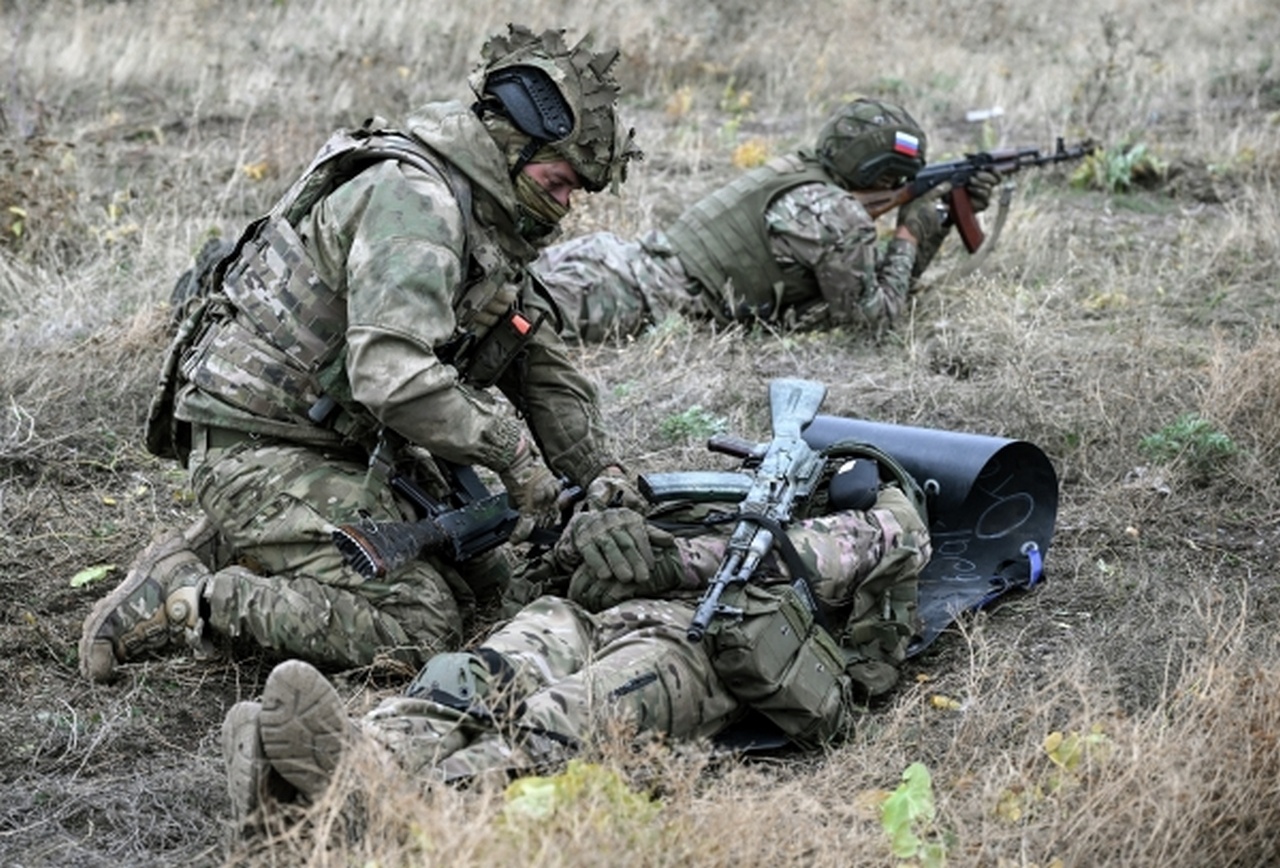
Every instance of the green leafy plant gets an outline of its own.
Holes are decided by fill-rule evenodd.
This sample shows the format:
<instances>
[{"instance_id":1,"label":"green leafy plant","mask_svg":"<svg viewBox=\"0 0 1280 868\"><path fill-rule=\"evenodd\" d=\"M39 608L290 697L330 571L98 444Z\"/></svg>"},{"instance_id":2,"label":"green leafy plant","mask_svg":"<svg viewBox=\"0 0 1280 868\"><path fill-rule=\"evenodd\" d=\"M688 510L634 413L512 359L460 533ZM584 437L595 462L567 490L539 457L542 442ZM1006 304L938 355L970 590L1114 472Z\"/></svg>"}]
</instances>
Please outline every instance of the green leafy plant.
<instances>
[{"instance_id":1,"label":"green leafy plant","mask_svg":"<svg viewBox=\"0 0 1280 868\"><path fill-rule=\"evenodd\" d=\"M1124 192L1136 187L1151 186L1164 178L1168 168L1167 163L1150 152L1146 145L1125 143L1099 150L1085 159L1071 176L1071 184L1079 188L1098 189L1111 193Z\"/></svg>"},{"instance_id":2,"label":"green leafy plant","mask_svg":"<svg viewBox=\"0 0 1280 868\"><path fill-rule=\"evenodd\" d=\"M1176 420L1140 440L1140 448L1151 460L1164 463L1180 460L1196 473L1207 473L1217 468L1238 451L1238 447L1227 434L1217 430L1209 421L1194 413L1183 413Z\"/></svg>"},{"instance_id":3,"label":"green leafy plant","mask_svg":"<svg viewBox=\"0 0 1280 868\"><path fill-rule=\"evenodd\" d=\"M1086 734L1073 730L1066 733L1055 731L1048 734L1043 743L1043 749L1051 761L1063 772L1074 775L1087 760L1103 759L1110 748L1110 740L1100 724L1094 724Z\"/></svg>"},{"instance_id":4,"label":"green leafy plant","mask_svg":"<svg viewBox=\"0 0 1280 868\"><path fill-rule=\"evenodd\" d=\"M881 805L881 824L889 839L892 853L897 858L915 860L917 864L926 868L940 868L946 862L946 847L940 840L926 840L923 836L929 833L932 828L936 813L930 773L924 764L917 762L907 767L902 776L902 783Z\"/></svg>"},{"instance_id":5,"label":"green leafy plant","mask_svg":"<svg viewBox=\"0 0 1280 868\"><path fill-rule=\"evenodd\" d=\"M550 776L527 776L513 781L506 789L503 816L507 823L542 822L550 820L562 811L572 814L578 819L588 818L602 822L634 821L642 825L653 823L661 807L646 794L633 791L616 771L597 764L575 759L570 761L564 771Z\"/></svg>"},{"instance_id":6,"label":"green leafy plant","mask_svg":"<svg viewBox=\"0 0 1280 868\"><path fill-rule=\"evenodd\" d=\"M703 439L723 431L727 424L727 419L715 416L696 403L682 412L667 417L659 423L659 432L668 440L674 442L693 439Z\"/></svg>"}]
</instances>

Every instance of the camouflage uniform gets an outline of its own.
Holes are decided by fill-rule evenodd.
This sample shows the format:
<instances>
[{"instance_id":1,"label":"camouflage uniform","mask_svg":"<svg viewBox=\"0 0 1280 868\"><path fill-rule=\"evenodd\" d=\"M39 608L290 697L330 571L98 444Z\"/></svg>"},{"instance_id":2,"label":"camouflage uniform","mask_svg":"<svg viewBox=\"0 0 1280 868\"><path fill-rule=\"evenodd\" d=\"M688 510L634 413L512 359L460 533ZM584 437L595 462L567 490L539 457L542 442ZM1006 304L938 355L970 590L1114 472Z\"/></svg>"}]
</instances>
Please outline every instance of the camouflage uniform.
<instances>
[{"instance_id":1,"label":"camouflage uniform","mask_svg":"<svg viewBox=\"0 0 1280 868\"><path fill-rule=\"evenodd\" d=\"M691 207L673 227L681 238L706 234L706 226L735 213L761 213L762 237L756 245L744 241L722 256L743 265L719 285L712 270L701 281L689 273L689 243L673 240L670 232L654 231L634 242L606 232L593 233L546 248L531 268L565 312L565 336L567 340L598 341L608 337L634 335L673 312L721 323L758 319L790 326L860 325L875 331L891 325L901 313L911 292L917 246L895 238L881 253L874 222L858 199L822 172L810 154L803 153L775 159ZM754 197L761 190L775 190L775 196L761 205Z\"/></svg>"},{"instance_id":2,"label":"camouflage uniform","mask_svg":"<svg viewBox=\"0 0 1280 868\"><path fill-rule=\"evenodd\" d=\"M590 738L605 719L676 740L714 737L755 707L800 743L818 743L841 733L855 702L891 689L915 626L916 578L930 557L929 533L917 509L898 487L885 487L870 510L841 512L796 523L788 532L813 580L812 589L829 629L811 628L837 654L836 703L823 704L816 727L798 731L795 693L779 701L787 686L786 676L762 676L753 666L716 658L734 654L719 628L732 619L718 619L702 643L690 642L685 635L701 592L721 561L728 533L679 539L667 557L682 587L658 599L634 599L593 614L571 600L548 595L533 601L471 654L472 659L501 659L500 677L479 677L481 703L472 702L470 712L436 701L422 675L406 695L387 699L360 722L361 731L391 751L406 769L446 781L492 770L529 770L562 758ZM769 618L788 594L787 569L783 563L767 563L748 592L724 598L747 609L746 623ZM768 656L770 642L755 640L747 653L753 664ZM761 669L785 668L789 660L764 660ZM755 677L738 677L748 669Z\"/></svg>"},{"instance_id":3,"label":"camouflage uniform","mask_svg":"<svg viewBox=\"0 0 1280 868\"><path fill-rule=\"evenodd\" d=\"M891 191L915 176L925 166L926 136L903 108L871 99L857 99L837 109L823 124L812 151L804 149L770 160L688 207L673 224L631 243L608 233L597 233L546 249L531 268L564 312L563 334L571 341L590 341L629 336L675 312L721 323L761 321L793 328L857 326L879 334L901 315L914 284L935 256L951 226L935 201L945 190L918 197L898 209L896 233L882 249L873 219L854 192ZM966 183L975 212L985 209L998 176L980 172Z\"/></svg>"},{"instance_id":4,"label":"camouflage uniform","mask_svg":"<svg viewBox=\"0 0 1280 868\"><path fill-rule=\"evenodd\" d=\"M424 106L398 131L375 119L361 130L336 133L272 211L249 227L215 274L218 290L193 308L175 337L147 435L151 451L182 459L224 554L205 575L177 548L150 549L120 587L87 618L81 645L81 668L93 681L111 677L115 662L164 645L167 636L201 646L210 631L296 657L343 666L366 665L383 651L413 664L459 641L472 595L465 576L438 558L421 559L382 581L366 580L345 564L330 538L334 525L361 519L402 521L417 515L370 466L370 457L388 431L428 454L416 464L431 471L435 459L490 468L500 475L514 501L518 490L505 475L525 467L542 495L556 480L539 462L521 423L485 390L495 385L522 416L551 472L585 487L616 462L610 457L593 386L569 361L552 329L535 327L525 343L498 332L517 329L529 292L526 266L537 254L521 225L528 213L522 164L567 159L592 192L618 180L630 152L628 142L614 140L616 84L606 76L612 56L564 46L556 30L540 35L514 27L485 46L489 66L472 78L480 103L443 102ZM576 138L556 151L514 127L488 89L488 72L502 67L518 85L578 77L578 89ZM167 587L138 571L159 565L182 578ZM503 568L505 559L490 557L472 568L480 575Z\"/></svg>"}]
</instances>

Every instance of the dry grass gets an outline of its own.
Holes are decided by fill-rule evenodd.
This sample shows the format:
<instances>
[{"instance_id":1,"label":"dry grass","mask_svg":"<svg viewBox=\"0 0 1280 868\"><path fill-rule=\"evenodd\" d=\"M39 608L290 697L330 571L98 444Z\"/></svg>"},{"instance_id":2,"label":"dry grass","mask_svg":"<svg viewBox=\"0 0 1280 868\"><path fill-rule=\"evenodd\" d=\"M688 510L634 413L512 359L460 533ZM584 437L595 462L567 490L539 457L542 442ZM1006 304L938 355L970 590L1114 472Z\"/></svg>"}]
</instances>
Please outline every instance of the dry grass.
<instances>
[{"instance_id":1,"label":"dry grass","mask_svg":"<svg viewBox=\"0 0 1280 868\"><path fill-rule=\"evenodd\" d=\"M1277 213L1280 24L1269 1L1006 3L841 0L588 3L560 0L476 4L249 0L8 0L0 5L0 600L0 863L29 865L306 864L644 864L894 865L872 802L915 761L931 771L939 815L927 832L955 865L1261 865L1274 862L1280 665L1272 627L1280 613L1273 559L1278 533L1280 222ZM602 798L539 825L507 819L500 791L431 790L353 754L333 798L249 847L231 839L216 733L227 706L257 693L272 661L256 655L202 665L179 657L133 666L117 686L86 687L75 674L79 623L104 586L70 587L69 577L90 566L114 566L110 583L145 540L193 515L183 474L144 453L139 435L162 349L168 290L209 232L232 233L272 202L329 131L375 113L395 119L429 98L466 98L464 79L484 37L513 19L624 45L625 110L648 154L621 196L579 201L567 228L642 233L734 174L733 149L748 141L774 154L810 141L829 108L862 92L903 101L930 132L932 156L948 157L980 145L1051 145L1054 135L1142 145L1179 170L1155 188L1116 193L1070 188L1066 171L1022 176L1001 245L977 273L953 273L964 257L948 246L907 321L878 347L853 334L790 335L671 322L634 342L581 350L580 362L597 379L620 450L637 470L722 464L695 439L663 436L664 424L696 405L736 434L765 435L767 380L792 374L829 383L825 412L1028 439L1050 454L1062 482L1059 520L1043 589L969 622L909 669L909 687L866 716L853 741L827 755L731 759L702 750L604 739L588 755L655 799L655 815ZM1207 474L1180 460L1153 464L1140 443L1186 412L1199 414L1239 447ZM379 668L336 675L354 713L396 688L401 673ZM1044 749L1051 733L1094 733L1094 747L1069 772ZM985 125L964 123L965 110L1000 105L1005 114ZM959 712L935 708L935 693L960 700Z\"/></svg>"}]
</instances>

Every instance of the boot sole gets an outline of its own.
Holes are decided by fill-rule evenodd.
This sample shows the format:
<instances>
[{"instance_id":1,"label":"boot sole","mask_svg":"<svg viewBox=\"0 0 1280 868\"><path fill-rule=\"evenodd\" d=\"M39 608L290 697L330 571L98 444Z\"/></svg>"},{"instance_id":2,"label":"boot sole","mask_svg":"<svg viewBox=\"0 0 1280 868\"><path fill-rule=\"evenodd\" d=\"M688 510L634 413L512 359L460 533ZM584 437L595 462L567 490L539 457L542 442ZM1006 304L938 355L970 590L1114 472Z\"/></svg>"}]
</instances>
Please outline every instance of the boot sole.
<instances>
[{"instance_id":1,"label":"boot sole","mask_svg":"<svg viewBox=\"0 0 1280 868\"><path fill-rule=\"evenodd\" d=\"M276 666L268 677L261 699L262 709L259 726L263 749L270 764L281 777L313 802L325 793L344 747L352 736L353 725L336 690L318 670L303 661L290 660Z\"/></svg>"},{"instance_id":2,"label":"boot sole","mask_svg":"<svg viewBox=\"0 0 1280 868\"><path fill-rule=\"evenodd\" d=\"M225 717L222 728L222 750L226 768L228 792L234 816L238 824L245 824L262 804L269 764L259 734L260 704L255 702L239 702L233 706Z\"/></svg>"}]
</instances>

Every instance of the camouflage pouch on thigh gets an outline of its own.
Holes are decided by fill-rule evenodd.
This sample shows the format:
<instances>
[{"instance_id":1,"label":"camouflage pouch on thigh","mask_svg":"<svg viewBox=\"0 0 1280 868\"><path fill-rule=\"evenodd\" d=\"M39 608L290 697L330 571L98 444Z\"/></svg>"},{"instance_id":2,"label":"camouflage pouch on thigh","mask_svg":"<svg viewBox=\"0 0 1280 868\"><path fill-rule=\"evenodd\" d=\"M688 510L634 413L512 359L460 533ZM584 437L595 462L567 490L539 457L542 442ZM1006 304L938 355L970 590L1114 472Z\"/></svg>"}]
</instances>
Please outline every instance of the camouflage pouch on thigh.
<instances>
[{"instance_id":1,"label":"camouflage pouch on thigh","mask_svg":"<svg viewBox=\"0 0 1280 868\"><path fill-rule=\"evenodd\" d=\"M727 605L741 608L745 614L738 620L723 618L713 622L706 639L716 673L737 698L763 714L797 744L810 747L827 741L841 733L848 710L849 679L844 674L844 654L829 633L817 624L806 602L792 587L783 584L767 588L749 584L727 590L722 599Z\"/></svg>"}]
</instances>

